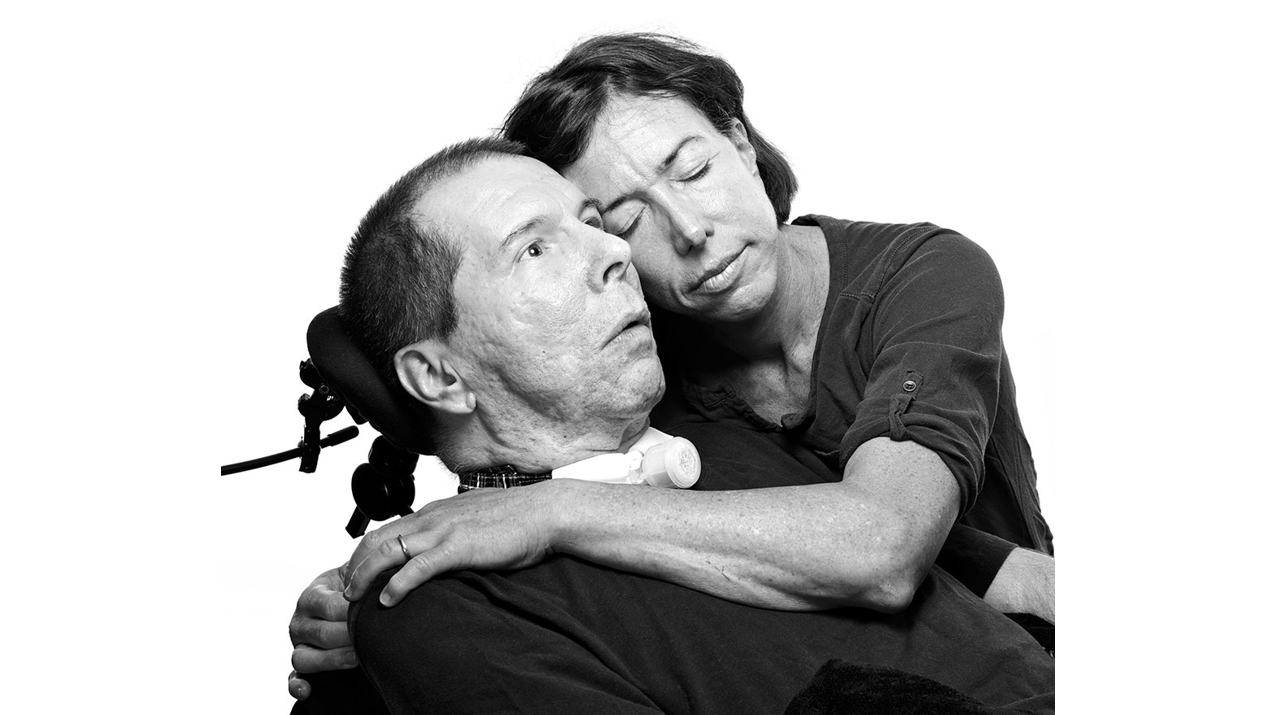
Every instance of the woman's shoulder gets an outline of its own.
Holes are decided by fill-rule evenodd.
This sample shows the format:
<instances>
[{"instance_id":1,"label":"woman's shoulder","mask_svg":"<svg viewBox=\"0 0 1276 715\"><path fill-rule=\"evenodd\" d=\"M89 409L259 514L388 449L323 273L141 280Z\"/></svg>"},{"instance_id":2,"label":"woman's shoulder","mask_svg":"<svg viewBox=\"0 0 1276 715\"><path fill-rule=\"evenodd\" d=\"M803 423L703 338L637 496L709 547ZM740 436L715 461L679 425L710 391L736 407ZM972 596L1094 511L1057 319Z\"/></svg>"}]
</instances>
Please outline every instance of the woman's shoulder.
<instances>
[{"instance_id":1,"label":"woman's shoulder","mask_svg":"<svg viewBox=\"0 0 1276 715\"><path fill-rule=\"evenodd\" d=\"M958 232L929 222L907 223L887 223L839 219L821 215L806 215L794 220L795 225L819 226L828 244L831 268L835 279L834 285L862 283L862 288L870 292L883 281L918 262L936 258L963 266L990 261L982 248Z\"/></svg>"},{"instance_id":2,"label":"woman's shoulder","mask_svg":"<svg viewBox=\"0 0 1276 715\"><path fill-rule=\"evenodd\" d=\"M836 243L852 244L858 246L878 246L883 247L898 244L902 242L920 242L939 235L951 235L960 236L954 231L928 222L906 223L889 223L842 219L816 214L808 214L795 219L792 223L799 226L818 226L831 246Z\"/></svg>"}]
</instances>

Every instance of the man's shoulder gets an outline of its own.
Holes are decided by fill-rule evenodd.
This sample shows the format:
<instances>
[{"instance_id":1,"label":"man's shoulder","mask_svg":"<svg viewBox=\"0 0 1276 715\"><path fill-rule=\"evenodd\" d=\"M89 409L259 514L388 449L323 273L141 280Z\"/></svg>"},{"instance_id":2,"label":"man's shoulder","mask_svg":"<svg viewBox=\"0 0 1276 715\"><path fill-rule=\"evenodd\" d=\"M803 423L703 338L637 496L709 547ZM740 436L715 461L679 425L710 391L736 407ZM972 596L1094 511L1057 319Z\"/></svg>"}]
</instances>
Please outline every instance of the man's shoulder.
<instances>
[{"instance_id":1,"label":"man's shoulder","mask_svg":"<svg viewBox=\"0 0 1276 715\"><path fill-rule=\"evenodd\" d=\"M357 648L362 637L371 637L371 631L398 631L402 623L410 621L414 631L428 630L439 638L455 627L471 633L478 621L501 611L539 614L543 618L554 618L555 614L575 610L592 601L606 604L620 589L628 592L631 599L643 592L682 588L657 579L622 571L557 553L533 567L512 571L457 571L439 575L412 590L402 602L391 608L381 607L375 599L395 571L383 572L369 589L368 594L349 610L349 624Z\"/></svg>"},{"instance_id":2,"label":"man's shoulder","mask_svg":"<svg viewBox=\"0 0 1276 715\"><path fill-rule=\"evenodd\" d=\"M393 711L482 712L519 710L511 703L541 694L543 686L557 688L559 695L577 679L584 678L590 688L597 684L593 675L615 684L606 653L633 654L631 645L651 630L651 617L680 587L555 554L530 568L505 572L459 571L440 575L414 589L394 607L381 607L375 599L391 574L383 574L360 602L350 608L349 623L353 644L362 664Z\"/></svg>"}]
</instances>

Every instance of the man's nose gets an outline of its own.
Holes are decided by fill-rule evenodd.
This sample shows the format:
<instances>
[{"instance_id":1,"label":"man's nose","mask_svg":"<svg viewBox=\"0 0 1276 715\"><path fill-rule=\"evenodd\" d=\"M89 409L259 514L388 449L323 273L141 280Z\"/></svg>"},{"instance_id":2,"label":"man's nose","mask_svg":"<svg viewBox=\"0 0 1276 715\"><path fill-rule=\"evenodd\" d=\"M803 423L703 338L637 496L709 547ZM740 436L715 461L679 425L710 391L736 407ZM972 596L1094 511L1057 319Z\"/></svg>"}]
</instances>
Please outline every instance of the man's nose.
<instances>
[{"instance_id":1,"label":"man's nose","mask_svg":"<svg viewBox=\"0 0 1276 715\"><path fill-rule=\"evenodd\" d=\"M597 243L599 254L599 263L602 267L602 271L596 274L601 278L599 288L604 287L610 283L624 280L631 263L631 248L626 241L614 235L597 230Z\"/></svg>"}]
</instances>

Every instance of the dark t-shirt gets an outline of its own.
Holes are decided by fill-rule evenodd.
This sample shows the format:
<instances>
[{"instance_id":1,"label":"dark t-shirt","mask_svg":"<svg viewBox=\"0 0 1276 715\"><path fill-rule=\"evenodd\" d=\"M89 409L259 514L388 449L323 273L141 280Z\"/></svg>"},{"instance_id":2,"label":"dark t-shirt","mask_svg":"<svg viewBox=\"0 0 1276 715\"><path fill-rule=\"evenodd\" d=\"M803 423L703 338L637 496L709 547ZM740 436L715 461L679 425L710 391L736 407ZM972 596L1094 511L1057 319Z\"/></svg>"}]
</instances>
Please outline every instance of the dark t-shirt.
<instances>
[{"instance_id":1,"label":"dark t-shirt","mask_svg":"<svg viewBox=\"0 0 1276 715\"><path fill-rule=\"evenodd\" d=\"M786 612L740 605L676 585L562 556L553 556L535 567L508 573L457 572L431 580L393 608L382 608L374 601L388 575L350 612L351 631L361 662L393 712L560 712L779 713L827 660L889 666L934 679L991 705L1015 705L1032 712L1053 712L1053 659L1023 630L979 600L942 570L933 570L906 611L891 616L853 607L813 613ZM731 423L686 422L676 432L694 441L703 456L702 489L727 489L812 483L839 478L810 453L799 462L781 434L764 435Z\"/></svg>"},{"instance_id":2,"label":"dark t-shirt","mask_svg":"<svg viewBox=\"0 0 1276 715\"><path fill-rule=\"evenodd\" d=\"M666 321L657 340L671 382L666 399L652 416L656 425L677 423L689 412L717 421L732 421L781 435L812 450L839 473L851 455L862 443L877 437L914 441L938 453L959 483L963 524L1023 546L1052 554L1052 536L1040 509L1035 469L1015 402L1015 387L1001 337L1003 298L999 274L986 252L960 234L928 224L903 225L845 221L822 216L800 216L793 224L820 227L830 248L830 288L815 349L810 398L805 412L784 416L778 425L757 415L728 383L697 385L679 375L677 367L699 355L703 332L692 321L660 315Z\"/></svg>"}]
</instances>

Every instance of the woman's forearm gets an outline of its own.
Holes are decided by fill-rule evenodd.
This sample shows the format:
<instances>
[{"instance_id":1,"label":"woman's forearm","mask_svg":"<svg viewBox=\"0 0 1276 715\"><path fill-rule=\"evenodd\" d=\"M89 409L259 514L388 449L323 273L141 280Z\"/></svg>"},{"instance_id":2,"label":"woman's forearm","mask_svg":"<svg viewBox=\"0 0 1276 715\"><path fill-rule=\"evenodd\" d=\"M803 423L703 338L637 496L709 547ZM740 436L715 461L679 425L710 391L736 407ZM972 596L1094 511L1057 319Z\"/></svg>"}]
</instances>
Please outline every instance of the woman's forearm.
<instances>
[{"instance_id":1,"label":"woman's forearm","mask_svg":"<svg viewBox=\"0 0 1276 715\"><path fill-rule=\"evenodd\" d=\"M599 563L669 581L738 602L786 610L817 610L851 605L891 612L906 607L931 564L956 515L956 483L938 458L916 444L888 442L873 446L847 464L846 478L840 483L721 492L686 492L576 483L561 491L553 549Z\"/></svg>"}]
</instances>

